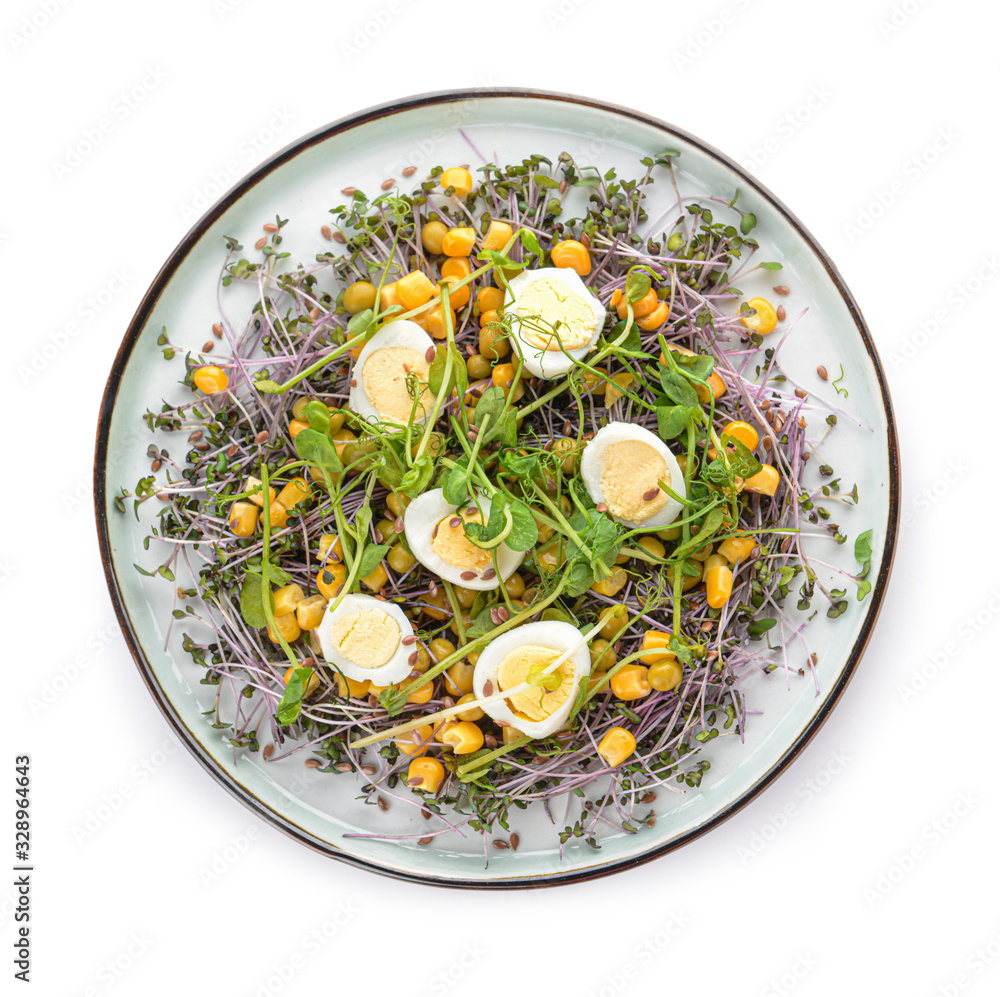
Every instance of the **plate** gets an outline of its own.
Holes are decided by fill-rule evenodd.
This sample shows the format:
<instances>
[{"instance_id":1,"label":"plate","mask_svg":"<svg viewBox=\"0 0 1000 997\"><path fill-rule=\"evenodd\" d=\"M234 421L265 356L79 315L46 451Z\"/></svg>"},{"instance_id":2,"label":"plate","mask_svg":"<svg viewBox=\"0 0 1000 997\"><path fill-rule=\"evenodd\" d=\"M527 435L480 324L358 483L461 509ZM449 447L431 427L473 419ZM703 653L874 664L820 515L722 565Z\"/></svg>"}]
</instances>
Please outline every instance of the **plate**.
<instances>
[{"instance_id":1,"label":"plate","mask_svg":"<svg viewBox=\"0 0 1000 997\"><path fill-rule=\"evenodd\" d=\"M828 256L791 212L737 164L695 137L647 115L587 98L530 90L481 89L422 95L366 110L306 135L274 156L238 183L191 229L154 279L124 337L109 378L100 412L95 465L95 496L102 560L116 613L140 673L171 728L217 782L262 818L325 855L387 875L446 887L521 888L573 882L613 873L666 854L714 828L749 802L787 767L830 714L858 665L883 601L895 547L899 505L898 447L890 397L875 347L857 305ZM719 738L707 747L713 766L699 789L686 791L659 808L655 828L604 836L599 851L574 838L561 850L549 816L535 807L517 815L511 828L521 835L520 850L484 854L481 838L439 838L429 847L415 843L426 826L413 806L394 802L387 814L361 803L352 776L322 775L302 765L302 754L265 764L260 753L238 755L203 715L214 695L183 650L176 630L168 637L170 585L141 576L132 564L154 564L133 516L115 511L113 496L148 472L147 435L141 417L150 401L182 391L156 340L165 326L178 347L199 350L216 309L216 283L226 235L252 245L263 222L278 214L291 220L282 233L299 260L330 249L319 232L344 185L369 190L413 165L416 180L434 165L518 162L529 154L571 152L579 162L639 173L638 160L669 148L679 150L678 177L684 193L729 198L739 188L741 208L757 214L757 235L768 257L784 264L780 282L793 288L788 308L810 307L782 348L782 365L802 387L845 412L823 456L859 488L859 507L845 510L842 527L853 537L866 528L874 529L873 588L865 603L853 601L835 626L822 615L809 624L810 641L820 654L815 679L781 671L755 677L746 691L755 714L747 723L746 740ZM851 396L845 400L815 374L820 361L843 375ZM748 297L775 282L762 270L759 283L740 281ZM834 555L847 570L855 569L848 544ZM363 837L372 834L414 834L404 843Z\"/></svg>"}]
</instances>

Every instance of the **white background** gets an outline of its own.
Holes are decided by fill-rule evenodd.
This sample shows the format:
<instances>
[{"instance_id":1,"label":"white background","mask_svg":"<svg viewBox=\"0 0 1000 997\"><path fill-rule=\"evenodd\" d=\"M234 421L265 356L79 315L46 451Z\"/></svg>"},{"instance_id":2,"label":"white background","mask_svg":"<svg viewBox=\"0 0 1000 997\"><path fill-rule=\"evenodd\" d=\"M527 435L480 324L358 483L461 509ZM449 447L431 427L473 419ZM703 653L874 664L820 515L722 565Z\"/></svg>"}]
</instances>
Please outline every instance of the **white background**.
<instances>
[{"instance_id":1,"label":"white background","mask_svg":"<svg viewBox=\"0 0 1000 997\"><path fill-rule=\"evenodd\" d=\"M12 788L15 753L30 752L33 766L33 989L42 995L208 993L470 993L660 994L996 993L1000 982L998 799L992 719L997 620L996 541L997 84L995 7L970 0L843 0L835 5L777 0L629 5L617 2L291 2L184 0L158 5L113 0L9 0L0 16L0 84L5 95L0 256L3 290L5 468L0 553L6 679L0 767ZM296 136L362 107L415 92L480 85L530 86L574 92L636 107L689 130L743 162L799 215L838 264L865 313L887 369L900 425L904 470L902 539L880 623L856 677L827 724L786 774L737 816L697 842L644 868L587 885L527 893L455 893L391 881L323 859L256 820L174 743L116 632L98 556L91 500L91 458L100 393L119 342L143 292L195 216L194 198L235 165L224 187ZM12 975L13 887L0 884L3 978ZM102 117L114 125L96 148L68 171L56 167ZM61 347L36 373L23 370L47 343ZM130 109L119 96L136 87L144 97ZM5 789L2 815L10 828L13 792Z\"/></svg>"}]
</instances>

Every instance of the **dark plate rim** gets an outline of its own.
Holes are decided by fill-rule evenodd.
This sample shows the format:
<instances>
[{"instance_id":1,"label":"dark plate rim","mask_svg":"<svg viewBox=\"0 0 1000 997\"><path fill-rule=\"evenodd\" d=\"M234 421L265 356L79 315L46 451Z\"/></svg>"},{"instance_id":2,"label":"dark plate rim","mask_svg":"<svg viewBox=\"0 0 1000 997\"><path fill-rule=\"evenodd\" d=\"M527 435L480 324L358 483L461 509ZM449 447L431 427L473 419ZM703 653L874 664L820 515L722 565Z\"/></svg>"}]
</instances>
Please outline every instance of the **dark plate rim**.
<instances>
[{"instance_id":1,"label":"dark plate rim","mask_svg":"<svg viewBox=\"0 0 1000 997\"><path fill-rule=\"evenodd\" d=\"M111 369L100 407L94 466L94 495L100 553L114 609L128 647L149 692L182 743L218 783L258 816L296 840L325 855L369 871L405 881L448 888L495 889L528 889L589 881L642 865L677 849L711 831L751 802L789 766L816 734L839 701L856 670L880 613L895 555L900 508L900 477L898 436L889 389L881 361L859 307L831 259L800 220L783 203L732 159L690 133L641 111L592 98L529 88L473 88L425 93L371 107L317 129L286 146L245 176L194 224L168 258L149 287L129 325ZM881 567L874 583L863 625L842 673L818 713L774 765L747 790L702 825L673 840L632 857L581 870L542 876L453 879L404 871L352 856L307 832L270 807L223 771L174 707L158 682L133 628L115 572L109 532L106 476L109 433L118 392L130 357L149 316L180 263L219 216L271 172L313 146L368 121L425 106L495 98L545 100L588 107L632 119L680 139L731 169L794 229L820 261L848 309L876 373L886 417L890 476L889 509Z\"/></svg>"}]
</instances>

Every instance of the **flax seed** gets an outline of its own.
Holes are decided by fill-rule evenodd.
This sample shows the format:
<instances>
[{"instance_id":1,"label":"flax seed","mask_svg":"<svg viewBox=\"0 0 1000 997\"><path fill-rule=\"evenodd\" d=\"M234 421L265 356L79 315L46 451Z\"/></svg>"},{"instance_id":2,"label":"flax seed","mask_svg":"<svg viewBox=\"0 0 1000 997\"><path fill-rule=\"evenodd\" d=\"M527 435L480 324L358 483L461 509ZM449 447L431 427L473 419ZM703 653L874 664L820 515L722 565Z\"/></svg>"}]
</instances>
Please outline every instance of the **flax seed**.
<instances>
[{"instance_id":1,"label":"flax seed","mask_svg":"<svg viewBox=\"0 0 1000 997\"><path fill-rule=\"evenodd\" d=\"M266 237L262 237L255 243L254 248L260 250L264 248L267 242Z\"/></svg>"},{"instance_id":2,"label":"flax seed","mask_svg":"<svg viewBox=\"0 0 1000 997\"><path fill-rule=\"evenodd\" d=\"M492 567L487 569L484 572L482 576L483 580L492 580L496 575L496 571Z\"/></svg>"},{"instance_id":3,"label":"flax seed","mask_svg":"<svg viewBox=\"0 0 1000 997\"><path fill-rule=\"evenodd\" d=\"M223 332L223 326L219 323L215 323L212 327L212 331L216 338L222 338Z\"/></svg>"},{"instance_id":4,"label":"flax seed","mask_svg":"<svg viewBox=\"0 0 1000 997\"><path fill-rule=\"evenodd\" d=\"M780 296L786 296L790 294L790 288L785 285L779 285L773 287L774 292Z\"/></svg>"},{"instance_id":5,"label":"flax seed","mask_svg":"<svg viewBox=\"0 0 1000 997\"><path fill-rule=\"evenodd\" d=\"M407 779L406 784L409 787L418 787L423 784L424 780L422 776L415 776Z\"/></svg>"},{"instance_id":6,"label":"flax seed","mask_svg":"<svg viewBox=\"0 0 1000 997\"><path fill-rule=\"evenodd\" d=\"M397 517L394 521L394 532L398 535L403 533L405 528L404 521L402 517Z\"/></svg>"},{"instance_id":7,"label":"flax seed","mask_svg":"<svg viewBox=\"0 0 1000 997\"><path fill-rule=\"evenodd\" d=\"M352 378L350 381L350 387L352 388L356 388L357 386L357 380Z\"/></svg>"},{"instance_id":8,"label":"flax seed","mask_svg":"<svg viewBox=\"0 0 1000 997\"><path fill-rule=\"evenodd\" d=\"M346 244L347 240L345 236L341 232L337 231L333 233L333 241L334 241L340 244Z\"/></svg>"},{"instance_id":9,"label":"flax seed","mask_svg":"<svg viewBox=\"0 0 1000 997\"><path fill-rule=\"evenodd\" d=\"M458 516L453 516L449 521L449 526L454 529L458 527L462 523L462 519Z\"/></svg>"},{"instance_id":10,"label":"flax seed","mask_svg":"<svg viewBox=\"0 0 1000 997\"><path fill-rule=\"evenodd\" d=\"M388 191L394 186L396 182L394 178L390 178L382 182L380 186L383 191Z\"/></svg>"},{"instance_id":11,"label":"flax seed","mask_svg":"<svg viewBox=\"0 0 1000 997\"><path fill-rule=\"evenodd\" d=\"M361 766L361 770L363 774L370 777L376 774L376 767L370 764L366 764Z\"/></svg>"},{"instance_id":12,"label":"flax seed","mask_svg":"<svg viewBox=\"0 0 1000 997\"><path fill-rule=\"evenodd\" d=\"M518 833L515 832L510 835L510 845L512 849L516 851L518 847L520 842L520 838Z\"/></svg>"},{"instance_id":13,"label":"flax seed","mask_svg":"<svg viewBox=\"0 0 1000 997\"><path fill-rule=\"evenodd\" d=\"M484 696L488 697L492 695L494 690L492 680L488 680L484 683L483 690Z\"/></svg>"},{"instance_id":14,"label":"flax seed","mask_svg":"<svg viewBox=\"0 0 1000 997\"><path fill-rule=\"evenodd\" d=\"M267 223L262 226L264 232L269 233L274 233L279 230L277 225L273 223Z\"/></svg>"},{"instance_id":15,"label":"flax seed","mask_svg":"<svg viewBox=\"0 0 1000 997\"><path fill-rule=\"evenodd\" d=\"M805 418L800 416L798 419L798 425L801 430L805 430L807 426L807 422L806 422Z\"/></svg>"},{"instance_id":16,"label":"flax seed","mask_svg":"<svg viewBox=\"0 0 1000 997\"><path fill-rule=\"evenodd\" d=\"M773 443L770 437L766 436L763 441L764 450L769 453L772 451Z\"/></svg>"},{"instance_id":17,"label":"flax seed","mask_svg":"<svg viewBox=\"0 0 1000 997\"><path fill-rule=\"evenodd\" d=\"M211 352L214 348L214 342L210 341L206 341L203 345L202 350L203 353L207 353Z\"/></svg>"},{"instance_id":18,"label":"flax seed","mask_svg":"<svg viewBox=\"0 0 1000 997\"><path fill-rule=\"evenodd\" d=\"M162 461L158 458L153 461L151 465L151 469L154 473L159 471L162 466Z\"/></svg>"},{"instance_id":19,"label":"flax seed","mask_svg":"<svg viewBox=\"0 0 1000 997\"><path fill-rule=\"evenodd\" d=\"M492 750L496 748L498 744L497 740L491 735L487 734L484 738L484 743L487 748Z\"/></svg>"},{"instance_id":20,"label":"flax seed","mask_svg":"<svg viewBox=\"0 0 1000 997\"><path fill-rule=\"evenodd\" d=\"M650 804L657 799L657 794L653 791L649 791L642 796L640 800L641 804Z\"/></svg>"},{"instance_id":21,"label":"flax seed","mask_svg":"<svg viewBox=\"0 0 1000 997\"><path fill-rule=\"evenodd\" d=\"M379 808L382 812L387 812L389 808L389 804L387 800L383 796L379 796L378 799L377 804Z\"/></svg>"},{"instance_id":22,"label":"flax seed","mask_svg":"<svg viewBox=\"0 0 1000 997\"><path fill-rule=\"evenodd\" d=\"M323 763L318 759L314 758L310 758L305 761L305 767L312 769L317 769L321 767Z\"/></svg>"},{"instance_id":23,"label":"flax seed","mask_svg":"<svg viewBox=\"0 0 1000 997\"><path fill-rule=\"evenodd\" d=\"M436 353L436 349L433 347L429 347L425 353L425 361L430 364L435 359Z\"/></svg>"},{"instance_id":24,"label":"flax seed","mask_svg":"<svg viewBox=\"0 0 1000 997\"><path fill-rule=\"evenodd\" d=\"M356 192L356 188L352 186L348 186L341 189L341 193L346 196L350 197Z\"/></svg>"},{"instance_id":25,"label":"flax seed","mask_svg":"<svg viewBox=\"0 0 1000 997\"><path fill-rule=\"evenodd\" d=\"M227 449L226 453L227 457L231 457L235 456L239 449L237 445L233 444Z\"/></svg>"},{"instance_id":26,"label":"flax seed","mask_svg":"<svg viewBox=\"0 0 1000 997\"><path fill-rule=\"evenodd\" d=\"M828 372L825 366L819 365L816 369L817 374L822 380L826 381L828 378Z\"/></svg>"},{"instance_id":27,"label":"flax seed","mask_svg":"<svg viewBox=\"0 0 1000 997\"><path fill-rule=\"evenodd\" d=\"M648 502L652 501L656 498L659 493L659 487L655 488L652 488L643 493L643 500Z\"/></svg>"},{"instance_id":28,"label":"flax seed","mask_svg":"<svg viewBox=\"0 0 1000 997\"><path fill-rule=\"evenodd\" d=\"M407 663L412 667L419 662L419 651L414 651L408 656Z\"/></svg>"},{"instance_id":29,"label":"flax seed","mask_svg":"<svg viewBox=\"0 0 1000 997\"><path fill-rule=\"evenodd\" d=\"M418 839L418 845L425 846L429 844L433 841L433 836L425 836Z\"/></svg>"},{"instance_id":30,"label":"flax seed","mask_svg":"<svg viewBox=\"0 0 1000 997\"><path fill-rule=\"evenodd\" d=\"M430 820L432 816L431 812L425 808L421 808L421 816L426 820Z\"/></svg>"},{"instance_id":31,"label":"flax seed","mask_svg":"<svg viewBox=\"0 0 1000 997\"><path fill-rule=\"evenodd\" d=\"M409 177L413 175L416 171L417 167L412 165L404 168L401 172L404 177Z\"/></svg>"},{"instance_id":32,"label":"flax seed","mask_svg":"<svg viewBox=\"0 0 1000 997\"><path fill-rule=\"evenodd\" d=\"M499 839L492 842L493 848L497 850L508 850L510 846L506 841L500 840Z\"/></svg>"},{"instance_id":33,"label":"flax seed","mask_svg":"<svg viewBox=\"0 0 1000 997\"><path fill-rule=\"evenodd\" d=\"M353 771L353 766L348 762L341 762L336 765L336 771L341 773L345 773Z\"/></svg>"},{"instance_id":34,"label":"flax seed","mask_svg":"<svg viewBox=\"0 0 1000 997\"><path fill-rule=\"evenodd\" d=\"M416 643L417 639L413 634L405 636L401 641L402 646L411 646Z\"/></svg>"},{"instance_id":35,"label":"flax seed","mask_svg":"<svg viewBox=\"0 0 1000 997\"><path fill-rule=\"evenodd\" d=\"M322 237L328 241L332 239L333 235L332 230L329 225L323 225L320 230Z\"/></svg>"},{"instance_id":36,"label":"flax seed","mask_svg":"<svg viewBox=\"0 0 1000 997\"><path fill-rule=\"evenodd\" d=\"M203 431L197 430L190 434L188 438L188 442L194 443L202 439L203 435Z\"/></svg>"},{"instance_id":37,"label":"flax seed","mask_svg":"<svg viewBox=\"0 0 1000 997\"><path fill-rule=\"evenodd\" d=\"M274 745L270 743L265 745L262 752L262 755L265 762L269 760L272 756L274 752Z\"/></svg>"},{"instance_id":38,"label":"flax seed","mask_svg":"<svg viewBox=\"0 0 1000 997\"><path fill-rule=\"evenodd\" d=\"M260 445L266 442L269 438L269 431L265 430L261 430L255 437L253 442L257 445Z\"/></svg>"},{"instance_id":39,"label":"flax seed","mask_svg":"<svg viewBox=\"0 0 1000 997\"><path fill-rule=\"evenodd\" d=\"M204 452L208 451L210 447L210 443L207 441L199 441L198 443L194 444L194 448L200 452Z\"/></svg>"},{"instance_id":40,"label":"flax seed","mask_svg":"<svg viewBox=\"0 0 1000 997\"><path fill-rule=\"evenodd\" d=\"M460 575L460 579L467 581L472 580L476 578L476 572L472 571L463 571Z\"/></svg>"},{"instance_id":41,"label":"flax seed","mask_svg":"<svg viewBox=\"0 0 1000 997\"><path fill-rule=\"evenodd\" d=\"M508 621L510 616L509 611L505 606L499 606L497 609L497 614L501 622L502 623Z\"/></svg>"},{"instance_id":42,"label":"flax seed","mask_svg":"<svg viewBox=\"0 0 1000 997\"><path fill-rule=\"evenodd\" d=\"M806 399L808 396L806 391L800 388L795 390L795 394L798 398L802 399Z\"/></svg>"}]
</instances>

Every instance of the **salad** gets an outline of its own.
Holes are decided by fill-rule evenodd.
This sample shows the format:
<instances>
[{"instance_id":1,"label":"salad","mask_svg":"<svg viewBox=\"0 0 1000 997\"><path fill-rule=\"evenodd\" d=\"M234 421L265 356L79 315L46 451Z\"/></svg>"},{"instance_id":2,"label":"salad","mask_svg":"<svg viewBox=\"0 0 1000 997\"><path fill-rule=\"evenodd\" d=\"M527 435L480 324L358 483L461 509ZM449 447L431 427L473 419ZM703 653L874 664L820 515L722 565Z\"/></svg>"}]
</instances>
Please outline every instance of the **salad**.
<instances>
[{"instance_id":1,"label":"salad","mask_svg":"<svg viewBox=\"0 0 1000 997\"><path fill-rule=\"evenodd\" d=\"M153 571L176 588L172 624L217 695L208 720L227 732L235 753L262 751L265 762L297 754L312 768L354 781L373 807L410 806L427 820L404 838L428 845L440 835L482 835L485 848L517 848L516 812L535 803L551 814L560 846L574 836L597 848L604 833L638 833L707 773L703 745L721 736L742 737L751 711L745 680L761 672L805 676L817 666L803 629L815 613L836 617L869 592L870 530L855 539L856 574L815 559L815 544L846 542L830 510L859 500L823 461L821 448L840 411L811 399L779 366L778 345L795 330L784 305L793 289L778 283L769 297L746 298L737 286L757 271L779 271L780 263L759 260L755 217L732 199L682 197L675 173L676 151L643 159L636 178L580 165L567 153L500 166L435 168L407 194L392 177L374 197L348 186L321 232L330 249L297 264L284 244L288 219L269 221L251 253L227 237L211 340L183 358L165 328L157 342L167 362L182 363L186 400L148 409L151 472L115 499L119 510L161 500L146 546L166 552ZM672 209L648 218L647 197L653 183L671 185ZM573 804L562 827L552 814L556 797ZM822 582L820 571L844 577L842 589ZM253 305L238 305L237 289L253 290ZM183 439L180 456L161 441Z\"/></svg>"}]
</instances>

